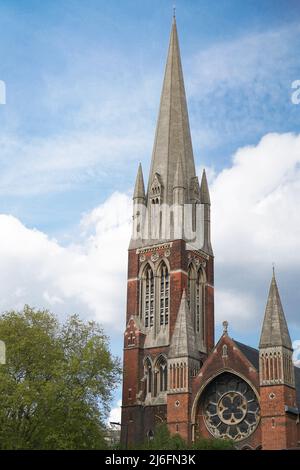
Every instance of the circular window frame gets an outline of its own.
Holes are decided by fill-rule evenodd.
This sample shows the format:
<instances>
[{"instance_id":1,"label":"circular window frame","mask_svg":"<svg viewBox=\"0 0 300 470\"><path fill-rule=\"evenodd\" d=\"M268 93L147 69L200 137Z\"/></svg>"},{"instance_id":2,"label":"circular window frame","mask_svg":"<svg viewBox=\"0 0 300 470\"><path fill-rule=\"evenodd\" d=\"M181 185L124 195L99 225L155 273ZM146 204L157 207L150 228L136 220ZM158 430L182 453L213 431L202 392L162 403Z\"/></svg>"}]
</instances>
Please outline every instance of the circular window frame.
<instances>
[{"instance_id":1,"label":"circular window frame","mask_svg":"<svg viewBox=\"0 0 300 470\"><path fill-rule=\"evenodd\" d=\"M260 402L259 397L253 386L250 384L248 380L230 370L227 370L213 377L204 387L201 394L201 400L202 416L207 430L213 437L223 439L230 439L234 442L241 442L251 436L257 428L260 422ZM233 438L229 431L230 426L237 426L244 421L248 411L248 409L243 418L237 423L231 425L225 423L217 412L218 417L221 424L222 422L227 428L226 433L221 434L215 431L217 430L216 425L212 425L206 412L206 409L208 405L208 396L209 390L213 385L216 382L224 375L228 375L227 382L228 383L233 379L237 380L247 386L245 393L251 391L257 404L257 409L254 414L256 419L253 424L247 422L249 431L243 435L240 430L238 432ZM237 392L233 390L225 390L218 398L216 403L213 404L217 407L223 397L230 393ZM245 396L244 399L249 403ZM241 392L240 395L244 396Z\"/></svg>"}]
</instances>

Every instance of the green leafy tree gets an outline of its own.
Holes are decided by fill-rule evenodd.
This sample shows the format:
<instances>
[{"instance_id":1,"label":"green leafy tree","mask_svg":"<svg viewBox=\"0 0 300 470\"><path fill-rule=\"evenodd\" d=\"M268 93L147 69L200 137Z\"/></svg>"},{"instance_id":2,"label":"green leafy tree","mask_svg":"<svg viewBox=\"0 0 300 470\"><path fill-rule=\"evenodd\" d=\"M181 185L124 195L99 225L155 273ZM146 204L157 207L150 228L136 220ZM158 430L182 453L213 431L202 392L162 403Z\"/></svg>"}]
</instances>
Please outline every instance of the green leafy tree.
<instances>
[{"instance_id":1,"label":"green leafy tree","mask_svg":"<svg viewBox=\"0 0 300 470\"><path fill-rule=\"evenodd\" d=\"M234 442L228 439L224 439L216 438L212 439L202 438L198 438L193 444L191 448L191 449L196 450L234 450Z\"/></svg>"},{"instance_id":2,"label":"green leafy tree","mask_svg":"<svg viewBox=\"0 0 300 470\"><path fill-rule=\"evenodd\" d=\"M186 442L179 434L173 435L170 432L166 424L163 423L156 425L154 435L152 439L147 439L142 445L138 447L139 449L156 450L167 450L186 449L188 448Z\"/></svg>"},{"instance_id":3,"label":"green leafy tree","mask_svg":"<svg viewBox=\"0 0 300 470\"><path fill-rule=\"evenodd\" d=\"M108 339L99 325L94 322L83 322L76 316L71 316L62 326L54 315L47 311L36 310L26 306L21 312L10 311L0 316L0 338L5 341L7 350L7 364L0 367L0 449L97 449L105 447L105 423L113 391L120 379L120 367L119 360L113 357L109 350Z\"/></svg>"},{"instance_id":4,"label":"green leafy tree","mask_svg":"<svg viewBox=\"0 0 300 470\"><path fill-rule=\"evenodd\" d=\"M225 450L234 449L233 441L221 439L216 439L198 438L193 444L189 444L178 434L171 434L166 423L161 423L163 424L158 424L155 428L154 437L150 440L146 440L140 447L134 447L139 449L156 450Z\"/></svg>"}]
</instances>

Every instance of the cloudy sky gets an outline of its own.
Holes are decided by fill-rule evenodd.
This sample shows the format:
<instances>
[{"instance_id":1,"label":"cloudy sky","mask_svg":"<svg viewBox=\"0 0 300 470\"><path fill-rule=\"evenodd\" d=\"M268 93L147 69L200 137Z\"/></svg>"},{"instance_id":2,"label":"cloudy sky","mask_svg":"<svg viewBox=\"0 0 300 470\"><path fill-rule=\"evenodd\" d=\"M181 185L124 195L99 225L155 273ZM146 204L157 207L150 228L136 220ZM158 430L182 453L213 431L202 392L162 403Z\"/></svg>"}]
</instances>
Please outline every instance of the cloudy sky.
<instances>
[{"instance_id":1,"label":"cloudy sky","mask_svg":"<svg viewBox=\"0 0 300 470\"><path fill-rule=\"evenodd\" d=\"M130 236L131 198L138 162L142 161L145 177L148 173L171 23L173 0L84 0L24 0L0 0L0 78L6 85L6 104L0 107L0 311L30 305L51 310L61 317L76 312L83 317L99 320L110 335L113 353L121 355L125 313L127 248ZM300 339L300 106L292 102L292 83L300 78L300 5L298 0L176 0L177 18L196 163L199 174L204 166L209 176L212 204L212 232L216 263L216 302L217 338L222 320L228 319L231 336L257 347L273 262L293 341Z\"/></svg>"}]
</instances>

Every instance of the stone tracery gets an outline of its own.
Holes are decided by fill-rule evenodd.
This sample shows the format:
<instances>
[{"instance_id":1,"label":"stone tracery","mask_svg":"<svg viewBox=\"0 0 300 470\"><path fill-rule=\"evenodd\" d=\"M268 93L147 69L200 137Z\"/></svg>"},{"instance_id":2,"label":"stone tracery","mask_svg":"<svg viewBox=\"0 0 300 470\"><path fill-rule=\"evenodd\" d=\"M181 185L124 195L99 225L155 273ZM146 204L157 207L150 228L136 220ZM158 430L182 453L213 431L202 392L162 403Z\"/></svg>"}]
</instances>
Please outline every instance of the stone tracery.
<instances>
[{"instance_id":1,"label":"stone tracery","mask_svg":"<svg viewBox=\"0 0 300 470\"><path fill-rule=\"evenodd\" d=\"M231 373L223 373L215 378L207 387L204 393L203 406L203 413L206 426L210 433L216 437L225 438L230 438L237 441L249 436L256 428L258 424L260 415L259 404L255 393L248 383L241 378Z\"/></svg>"}]
</instances>

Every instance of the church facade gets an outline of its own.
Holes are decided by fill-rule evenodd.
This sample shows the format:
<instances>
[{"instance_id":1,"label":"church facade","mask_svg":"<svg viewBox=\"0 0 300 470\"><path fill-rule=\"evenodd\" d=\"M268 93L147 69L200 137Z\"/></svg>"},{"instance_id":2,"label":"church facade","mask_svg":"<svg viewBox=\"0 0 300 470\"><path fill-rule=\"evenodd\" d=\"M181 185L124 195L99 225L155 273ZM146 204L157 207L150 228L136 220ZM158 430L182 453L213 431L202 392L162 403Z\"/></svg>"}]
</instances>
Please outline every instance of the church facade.
<instances>
[{"instance_id":1,"label":"church facade","mask_svg":"<svg viewBox=\"0 0 300 470\"><path fill-rule=\"evenodd\" d=\"M196 175L175 17L173 22L147 189L145 189L141 164L138 169L133 198L133 228L128 254L128 281L126 327L124 338L124 355L121 439L124 445L133 445L153 436L157 424L166 422L172 434L177 433L190 442L200 437L233 439L237 448L260 449L284 449L298 447L300 439L299 411L300 407L300 369L293 367L291 341L274 273L272 277L258 350L229 338L227 321L223 323L223 334L216 344L214 336L214 258L210 234L210 199L205 170L199 183Z\"/></svg>"}]
</instances>

